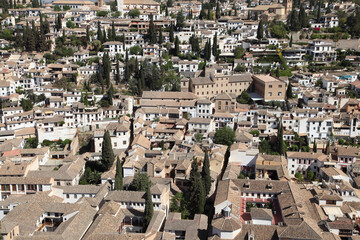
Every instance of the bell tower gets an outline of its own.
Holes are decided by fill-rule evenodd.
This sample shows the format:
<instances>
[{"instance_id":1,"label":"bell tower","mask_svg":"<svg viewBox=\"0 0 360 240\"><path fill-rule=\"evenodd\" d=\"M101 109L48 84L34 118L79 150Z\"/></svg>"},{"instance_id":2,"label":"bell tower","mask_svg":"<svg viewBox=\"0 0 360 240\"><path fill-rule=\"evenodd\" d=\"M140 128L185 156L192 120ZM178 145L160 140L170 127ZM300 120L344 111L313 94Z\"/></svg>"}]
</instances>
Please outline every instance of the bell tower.
<instances>
[{"instance_id":1,"label":"bell tower","mask_svg":"<svg viewBox=\"0 0 360 240\"><path fill-rule=\"evenodd\" d=\"M283 0L283 5L285 8L285 14L288 15L292 10L293 0Z\"/></svg>"},{"instance_id":2,"label":"bell tower","mask_svg":"<svg viewBox=\"0 0 360 240\"><path fill-rule=\"evenodd\" d=\"M117 10L121 12L122 14L123 12L123 0L117 0Z\"/></svg>"}]
</instances>

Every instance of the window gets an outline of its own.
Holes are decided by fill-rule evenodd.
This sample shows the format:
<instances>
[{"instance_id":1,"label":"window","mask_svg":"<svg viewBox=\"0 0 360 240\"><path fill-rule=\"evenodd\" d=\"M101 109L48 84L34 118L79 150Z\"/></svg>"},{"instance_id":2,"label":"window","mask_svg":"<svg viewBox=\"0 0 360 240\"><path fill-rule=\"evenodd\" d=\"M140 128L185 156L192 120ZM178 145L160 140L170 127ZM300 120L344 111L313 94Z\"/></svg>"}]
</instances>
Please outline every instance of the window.
<instances>
[{"instance_id":1,"label":"window","mask_svg":"<svg viewBox=\"0 0 360 240\"><path fill-rule=\"evenodd\" d=\"M69 194L66 194L66 198L69 198Z\"/></svg>"},{"instance_id":2,"label":"window","mask_svg":"<svg viewBox=\"0 0 360 240\"><path fill-rule=\"evenodd\" d=\"M272 92L268 92L268 96L272 96Z\"/></svg>"},{"instance_id":3,"label":"window","mask_svg":"<svg viewBox=\"0 0 360 240\"><path fill-rule=\"evenodd\" d=\"M127 141L123 141L123 145L126 145L127 143Z\"/></svg>"},{"instance_id":4,"label":"window","mask_svg":"<svg viewBox=\"0 0 360 240\"><path fill-rule=\"evenodd\" d=\"M277 86L280 88L282 88L282 85L280 84Z\"/></svg>"},{"instance_id":5,"label":"window","mask_svg":"<svg viewBox=\"0 0 360 240\"><path fill-rule=\"evenodd\" d=\"M114 147L117 147L117 142L114 142Z\"/></svg>"},{"instance_id":6,"label":"window","mask_svg":"<svg viewBox=\"0 0 360 240\"><path fill-rule=\"evenodd\" d=\"M282 92L278 92L278 96L282 96Z\"/></svg>"},{"instance_id":7,"label":"window","mask_svg":"<svg viewBox=\"0 0 360 240\"><path fill-rule=\"evenodd\" d=\"M77 198L77 194L74 194L74 198Z\"/></svg>"},{"instance_id":8,"label":"window","mask_svg":"<svg viewBox=\"0 0 360 240\"><path fill-rule=\"evenodd\" d=\"M272 88L272 85L269 85L269 88Z\"/></svg>"}]
</instances>

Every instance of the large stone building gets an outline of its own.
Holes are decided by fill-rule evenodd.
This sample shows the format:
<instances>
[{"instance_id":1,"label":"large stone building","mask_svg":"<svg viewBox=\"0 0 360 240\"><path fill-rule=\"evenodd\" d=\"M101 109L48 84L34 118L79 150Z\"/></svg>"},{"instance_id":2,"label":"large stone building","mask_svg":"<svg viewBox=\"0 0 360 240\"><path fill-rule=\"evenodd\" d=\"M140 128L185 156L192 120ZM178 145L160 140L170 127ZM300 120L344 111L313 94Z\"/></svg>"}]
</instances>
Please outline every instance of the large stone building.
<instances>
[{"instance_id":1,"label":"large stone building","mask_svg":"<svg viewBox=\"0 0 360 240\"><path fill-rule=\"evenodd\" d=\"M251 74L230 75L214 76L213 74L209 74L209 76L202 77L198 77L187 79L181 81L181 92L192 92L198 96L205 97L212 97L224 93L239 95L244 91L248 89L252 81Z\"/></svg>"},{"instance_id":2,"label":"large stone building","mask_svg":"<svg viewBox=\"0 0 360 240\"><path fill-rule=\"evenodd\" d=\"M272 101L283 101L285 100L286 90L286 83L283 81L277 78L273 77L269 75L254 75L252 76L253 82L252 89L255 94L252 94L253 101L254 100L264 100L265 102Z\"/></svg>"}]
</instances>

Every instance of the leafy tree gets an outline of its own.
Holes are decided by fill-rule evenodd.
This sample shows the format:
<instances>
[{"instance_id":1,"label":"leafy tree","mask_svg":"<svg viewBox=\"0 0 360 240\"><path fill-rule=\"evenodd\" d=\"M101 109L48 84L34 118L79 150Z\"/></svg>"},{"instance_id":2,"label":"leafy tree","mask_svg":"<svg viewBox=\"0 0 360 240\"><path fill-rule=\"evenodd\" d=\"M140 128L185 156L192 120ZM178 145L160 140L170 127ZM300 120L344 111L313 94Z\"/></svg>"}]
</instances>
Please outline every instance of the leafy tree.
<instances>
[{"instance_id":1,"label":"leafy tree","mask_svg":"<svg viewBox=\"0 0 360 240\"><path fill-rule=\"evenodd\" d=\"M314 172L310 170L306 172L308 173L307 174L306 178L309 180L313 180L314 178Z\"/></svg>"},{"instance_id":2,"label":"leafy tree","mask_svg":"<svg viewBox=\"0 0 360 240\"><path fill-rule=\"evenodd\" d=\"M66 27L69 28L74 29L72 28L76 28L76 25L70 20L69 19L66 23Z\"/></svg>"},{"instance_id":3,"label":"leafy tree","mask_svg":"<svg viewBox=\"0 0 360 240\"><path fill-rule=\"evenodd\" d=\"M191 166L192 168L190 174L190 188L189 207L189 211L192 216L192 218L195 214L199 214L203 213L205 204L205 197L206 199L204 185L201 178L200 174L198 171L197 159L195 158L194 158Z\"/></svg>"},{"instance_id":4,"label":"leafy tree","mask_svg":"<svg viewBox=\"0 0 360 240\"><path fill-rule=\"evenodd\" d=\"M115 158L113 152L111 140L109 132L106 129L104 136L103 135L102 152L102 163L104 167L105 170L109 170L113 163Z\"/></svg>"},{"instance_id":5,"label":"leafy tree","mask_svg":"<svg viewBox=\"0 0 360 240\"><path fill-rule=\"evenodd\" d=\"M234 58L237 59L241 59L243 56L245 51L244 48L240 47L242 46L237 46L234 50Z\"/></svg>"},{"instance_id":6,"label":"leafy tree","mask_svg":"<svg viewBox=\"0 0 360 240\"><path fill-rule=\"evenodd\" d=\"M132 18L136 18L140 16L140 11L138 9L134 9L130 11L129 10L128 16L130 16Z\"/></svg>"},{"instance_id":7,"label":"leafy tree","mask_svg":"<svg viewBox=\"0 0 360 240\"><path fill-rule=\"evenodd\" d=\"M238 102L242 104L248 104L252 102L252 100L249 93L247 91L243 91L237 98L237 102Z\"/></svg>"},{"instance_id":8,"label":"leafy tree","mask_svg":"<svg viewBox=\"0 0 360 240\"><path fill-rule=\"evenodd\" d=\"M299 181L303 181L303 175L299 172L298 171L295 175L295 176L298 180Z\"/></svg>"},{"instance_id":9,"label":"leafy tree","mask_svg":"<svg viewBox=\"0 0 360 240\"><path fill-rule=\"evenodd\" d=\"M145 232L153 216L153 206L152 197L150 189L150 187L147 187L145 194L145 206L144 215L143 228Z\"/></svg>"},{"instance_id":10,"label":"leafy tree","mask_svg":"<svg viewBox=\"0 0 360 240\"><path fill-rule=\"evenodd\" d=\"M258 137L260 134L261 133L257 130L253 130L249 133L251 134L255 137Z\"/></svg>"},{"instance_id":11,"label":"leafy tree","mask_svg":"<svg viewBox=\"0 0 360 240\"><path fill-rule=\"evenodd\" d=\"M129 52L133 55L139 55L141 53L142 49L140 46L136 45L131 47L130 46Z\"/></svg>"},{"instance_id":12,"label":"leafy tree","mask_svg":"<svg viewBox=\"0 0 360 240\"><path fill-rule=\"evenodd\" d=\"M214 143L219 144L226 145L229 147L232 145L236 138L234 130L233 130L229 127L225 127L217 130L214 137Z\"/></svg>"},{"instance_id":13,"label":"leafy tree","mask_svg":"<svg viewBox=\"0 0 360 240\"><path fill-rule=\"evenodd\" d=\"M29 111L33 109L33 102L27 99L22 99L20 104L24 111Z\"/></svg>"},{"instance_id":14,"label":"leafy tree","mask_svg":"<svg viewBox=\"0 0 360 240\"><path fill-rule=\"evenodd\" d=\"M37 148L38 144L38 138L34 137L35 138L29 138L27 139L25 144L24 147L26 149L33 148Z\"/></svg>"},{"instance_id":15,"label":"leafy tree","mask_svg":"<svg viewBox=\"0 0 360 240\"><path fill-rule=\"evenodd\" d=\"M185 198L184 197L182 192L178 192L171 200L170 205L170 211L173 212L181 212L181 218L183 219L187 219L189 216L189 212L187 208L187 204L188 205Z\"/></svg>"},{"instance_id":16,"label":"leafy tree","mask_svg":"<svg viewBox=\"0 0 360 240\"><path fill-rule=\"evenodd\" d=\"M176 20L176 26L178 30L181 30L185 25L185 18L182 11L180 11L177 13Z\"/></svg>"},{"instance_id":17,"label":"leafy tree","mask_svg":"<svg viewBox=\"0 0 360 240\"><path fill-rule=\"evenodd\" d=\"M206 197L209 193L211 188L211 182L210 167L210 163L208 153L208 151L205 151L205 154L203 162L203 166L201 174L204 185L205 193Z\"/></svg>"},{"instance_id":18,"label":"leafy tree","mask_svg":"<svg viewBox=\"0 0 360 240\"><path fill-rule=\"evenodd\" d=\"M203 135L200 133L196 133L195 136L195 141L199 143L202 141Z\"/></svg>"},{"instance_id":19,"label":"leafy tree","mask_svg":"<svg viewBox=\"0 0 360 240\"><path fill-rule=\"evenodd\" d=\"M118 156L117 158L116 166L115 183L115 188L113 189L118 190L122 190L123 188L123 180L122 165L120 160Z\"/></svg>"},{"instance_id":20,"label":"leafy tree","mask_svg":"<svg viewBox=\"0 0 360 240\"><path fill-rule=\"evenodd\" d=\"M90 167L86 167L86 168L83 175L80 179L79 183L80 185L95 184L99 184L101 181L101 172L99 172L96 170L91 170L91 168Z\"/></svg>"},{"instance_id":21,"label":"leafy tree","mask_svg":"<svg viewBox=\"0 0 360 240\"><path fill-rule=\"evenodd\" d=\"M141 173L136 173L129 187L130 190L137 191L146 191L146 189L150 188L152 184L147 174Z\"/></svg>"},{"instance_id":22,"label":"leafy tree","mask_svg":"<svg viewBox=\"0 0 360 240\"><path fill-rule=\"evenodd\" d=\"M264 36L264 29L263 22L261 19L258 25L257 34L257 39L259 39L259 40L263 38Z\"/></svg>"},{"instance_id":23,"label":"leafy tree","mask_svg":"<svg viewBox=\"0 0 360 240\"><path fill-rule=\"evenodd\" d=\"M269 25L269 30L272 37L282 39L280 38L285 38L287 37L287 33L286 29L285 24L281 22L282 23L275 23L273 20Z\"/></svg>"}]
</instances>

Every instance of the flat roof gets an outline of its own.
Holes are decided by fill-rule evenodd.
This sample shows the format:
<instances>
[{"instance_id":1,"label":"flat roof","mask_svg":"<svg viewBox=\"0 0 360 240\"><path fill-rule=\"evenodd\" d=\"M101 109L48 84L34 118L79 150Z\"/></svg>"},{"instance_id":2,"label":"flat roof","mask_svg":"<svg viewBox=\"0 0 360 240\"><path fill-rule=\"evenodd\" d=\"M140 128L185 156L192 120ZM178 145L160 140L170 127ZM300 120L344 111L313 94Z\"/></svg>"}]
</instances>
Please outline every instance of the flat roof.
<instances>
[{"instance_id":1,"label":"flat roof","mask_svg":"<svg viewBox=\"0 0 360 240\"><path fill-rule=\"evenodd\" d=\"M266 83L271 82L279 82L283 83L284 82L276 78L269 75L265 75L261 74L263 75L254 75L253 77L257 79Z\"/></svg>"}]
</instances>

